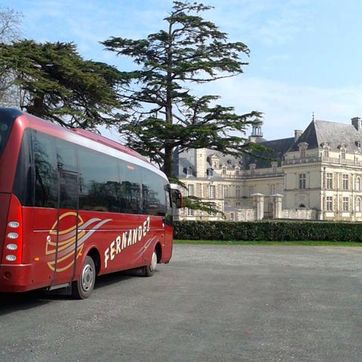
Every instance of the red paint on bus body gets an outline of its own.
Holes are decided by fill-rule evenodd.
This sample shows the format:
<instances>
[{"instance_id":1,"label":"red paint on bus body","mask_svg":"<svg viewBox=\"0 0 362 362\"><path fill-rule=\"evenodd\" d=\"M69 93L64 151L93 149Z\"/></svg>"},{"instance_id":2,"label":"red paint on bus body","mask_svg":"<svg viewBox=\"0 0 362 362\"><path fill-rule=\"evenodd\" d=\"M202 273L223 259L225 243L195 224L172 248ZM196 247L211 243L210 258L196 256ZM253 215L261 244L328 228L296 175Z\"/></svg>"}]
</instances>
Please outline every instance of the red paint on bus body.
<instances>
[{"instance_id":1,"label":"red paint on bus body","mask_svg":"<svg viewBox=\"0 0 362 362\"><path fill-rule=\"evenodd\" d=\"M22 206L12 192L16 170L22 139L25 129L32 129L74 143L97 142L124 154L128 157L135 157L143 162L145 159L136 152L105 138L86 131L71 131L22 112L15 120L5 148L0 157L0 292L19 292L59 285L78 280L85 257L91 252L98 260L98 275L145 266L149 264L156 246L161 252L159 263L168 263L172 255L172 226L165 224L165 216L119 213L102 211L78 210ZM8 244L14 244L18 239L21 250L12 251L8 249ZM6 255L18 254L19 258L15 262L6 260ZM8 236L12 232L19 235L15 242ZM158 170L153 166L148 164L151 170ZM20 224L18 228L14 227L17 221ZM9 222L14 222L13 226L9 226Z\"/></svg>"}]
</instances>

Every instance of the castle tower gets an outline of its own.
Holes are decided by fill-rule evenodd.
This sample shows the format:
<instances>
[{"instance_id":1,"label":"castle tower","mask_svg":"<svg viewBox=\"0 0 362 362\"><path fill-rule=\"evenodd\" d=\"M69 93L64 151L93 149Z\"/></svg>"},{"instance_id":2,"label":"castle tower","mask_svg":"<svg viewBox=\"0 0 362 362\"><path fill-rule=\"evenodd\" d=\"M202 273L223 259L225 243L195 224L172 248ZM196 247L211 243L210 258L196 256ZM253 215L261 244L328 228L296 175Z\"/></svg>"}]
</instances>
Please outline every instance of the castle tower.
<instances>
[{"instance_id":1,"label":"castle tower","mask_svg":"<svg viewBox=\"0 0 362 362\"><path fill-rule=\"evenodd\" d=\"M252 127L252 132L250 136L249 137L249 141L252 142L256 143L258 139L262 138L263 137L262 128L263 122L258 116L254 121Z\"/></svg>"}]
</instances>

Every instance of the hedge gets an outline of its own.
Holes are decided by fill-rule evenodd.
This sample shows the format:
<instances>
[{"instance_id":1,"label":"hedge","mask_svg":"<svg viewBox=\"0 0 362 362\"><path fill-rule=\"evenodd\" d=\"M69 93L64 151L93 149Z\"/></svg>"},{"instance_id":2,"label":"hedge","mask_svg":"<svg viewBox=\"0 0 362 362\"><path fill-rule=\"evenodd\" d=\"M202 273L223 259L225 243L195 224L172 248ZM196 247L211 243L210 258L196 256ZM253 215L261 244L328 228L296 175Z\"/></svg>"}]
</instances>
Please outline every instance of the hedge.
<instances>
[{"instance_id":1,"label":"hedge","mask_svg":"<svg viewBox=\"0 0 362 362\"><path fill-rule=\"evenodd\" d=\"M306 240L317 241L347 241L362 242L362 223L330 222L290 221L271 221L249 222L235 222L217 221L213 222L201 221L174 221L174 238L180 240L243 240L248 241L252 240L275 241L302 241Z\"/></svg>"}]
</instances>

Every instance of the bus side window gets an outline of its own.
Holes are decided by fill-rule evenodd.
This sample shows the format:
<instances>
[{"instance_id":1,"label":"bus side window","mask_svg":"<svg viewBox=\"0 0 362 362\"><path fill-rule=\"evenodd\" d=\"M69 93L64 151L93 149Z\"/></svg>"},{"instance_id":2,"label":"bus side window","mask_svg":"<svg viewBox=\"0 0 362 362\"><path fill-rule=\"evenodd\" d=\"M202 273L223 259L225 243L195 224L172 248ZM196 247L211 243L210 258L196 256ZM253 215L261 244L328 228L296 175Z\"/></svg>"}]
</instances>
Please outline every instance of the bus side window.
<instances>
[{"instance_id":1,"label":"bus side window","mask_svg":"<svg viewBox=\"0 0 362 362\"><path fill-rule=\"evenodd\" d=\"M35 183L35 206L56 208L58 203L58 174L56 166L55 147L55 139L49 136L37 132L33 132L33 147L34 161Z\"/></svg>"},{"instance_id":2,"label":"bus side window","mask_svg":"<svg viewBox=\"0 0 362 362\"><path fill-rule=\"evenodd\" d=\"M59 208L78 209L79 186L77 164L76 149L74 144L61 140L57 140L57 148L56 146L57 154L57 165L59 177Z\"/></svg>"},{"instance_id":3,"label":"bus side window","mask_svg":"<svg viewBox=\"0 0 362 362\"><path fill-rule=\"evenodd\" d=\"M120 179L121 183L119 195L119 201L121 212L126 213L131 213L138 214L142 213L141 200L141 171L139 166L120 160L119 164L120 170Z\"/></svg>"},{"instance_id":4,"label":"bus side window","mask_svg":"<svg viewBox=\"0 0 362 362\"><path fill-rule=\"evenodd\" d=\"M165 215L167 210L166 200L165 195L165 181L158 175L146 169L142 169L142 190L143 208L143 212L147 214L154 215Z\"/></svg>"},{"instance_id":5,"label":"bus side window","mask_svg":"<svg viewBox=\"0 0 362 362\"><path fill-rule=\"evenodd\" d=\"M78 152L80 169L80 209L87 210L103 211L120 212L120 206L117 197L120 187L118 171L118 160L112 157L99 153L99 152L87 150L80 147Z\"/></svg>"}]
</instances>

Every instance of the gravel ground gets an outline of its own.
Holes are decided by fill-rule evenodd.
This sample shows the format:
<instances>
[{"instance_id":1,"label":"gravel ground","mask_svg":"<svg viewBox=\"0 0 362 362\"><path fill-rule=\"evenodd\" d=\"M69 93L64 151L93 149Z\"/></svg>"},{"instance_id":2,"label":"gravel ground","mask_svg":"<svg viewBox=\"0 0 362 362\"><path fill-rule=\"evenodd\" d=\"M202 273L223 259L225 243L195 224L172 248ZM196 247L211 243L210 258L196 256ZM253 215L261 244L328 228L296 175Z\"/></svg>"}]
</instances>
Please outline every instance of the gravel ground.
<instances>
[{"instance_id":1,"label":"gravel ground","mask_svg":"<svg viewBox=\"0 0 362 362\"><path fill-rule=\"evenodd\" d=\"M170 265L162 265L152 278L143 278L128 273L120 273L100 278L90 300L74 301L65 296L38 292L19 295L0 295L0 361L233 361L362 361L362 248L332 247L275 246L218 246L176 245Z\"/></svg>"}]
</instances>

